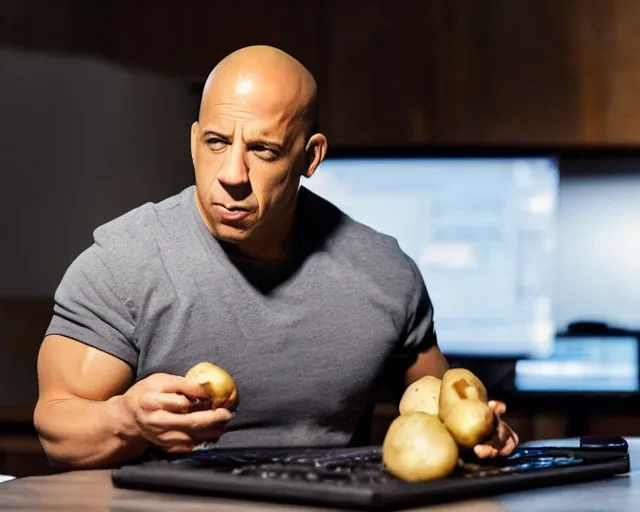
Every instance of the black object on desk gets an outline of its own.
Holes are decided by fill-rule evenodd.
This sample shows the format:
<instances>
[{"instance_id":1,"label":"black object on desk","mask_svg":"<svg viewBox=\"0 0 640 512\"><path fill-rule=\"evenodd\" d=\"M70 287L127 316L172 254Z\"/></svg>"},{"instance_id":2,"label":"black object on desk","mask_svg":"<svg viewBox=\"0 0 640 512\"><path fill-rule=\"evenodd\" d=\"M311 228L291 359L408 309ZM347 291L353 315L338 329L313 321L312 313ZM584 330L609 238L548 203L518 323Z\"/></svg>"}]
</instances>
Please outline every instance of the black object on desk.
<instances>
[{"instance_id":1,"label":"black object on desk","mask_svg":"<svg viewBox=\"0 0 640 512\"><path fill-rule=\"evenodd\" d=\"M308 449L295 448L247 449L217 449L199 451L186 455L121 467L112 472L112 483L117 487L302 504L329 507L393 510L519 490L599 479L629 472L630 466L627 442L622 438L582 438L572 446L562 442L555 446L520 446L510 457L463 464L452 476L442 480L414 483L402 481L384 471L380 447Z\"/></svg>"}]
</instances>

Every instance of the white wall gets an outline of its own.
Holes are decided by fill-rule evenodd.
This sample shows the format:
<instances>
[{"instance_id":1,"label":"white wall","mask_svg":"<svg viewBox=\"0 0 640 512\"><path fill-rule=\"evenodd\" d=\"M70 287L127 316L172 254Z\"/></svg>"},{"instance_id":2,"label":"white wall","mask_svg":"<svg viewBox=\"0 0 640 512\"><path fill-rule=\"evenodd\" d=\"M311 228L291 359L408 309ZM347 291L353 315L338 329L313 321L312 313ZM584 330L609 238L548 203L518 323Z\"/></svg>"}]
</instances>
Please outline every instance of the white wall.
<instances>
[{"instance_id":1,"label":"white wall","mask_svg":"<svg viewBox=\"0 0 640 512\"><path fill-rule=\"evenodd\" d=\"M0 296L51 296L67 266L82 249L90 244L93 229L102 223L148 200L159 200L178 191L193 182L188 141L190 125L195 116L197 99L184 84L165 78L122 68L95 60L4 50L0 52Z\"/></svg>"}]
</instances>

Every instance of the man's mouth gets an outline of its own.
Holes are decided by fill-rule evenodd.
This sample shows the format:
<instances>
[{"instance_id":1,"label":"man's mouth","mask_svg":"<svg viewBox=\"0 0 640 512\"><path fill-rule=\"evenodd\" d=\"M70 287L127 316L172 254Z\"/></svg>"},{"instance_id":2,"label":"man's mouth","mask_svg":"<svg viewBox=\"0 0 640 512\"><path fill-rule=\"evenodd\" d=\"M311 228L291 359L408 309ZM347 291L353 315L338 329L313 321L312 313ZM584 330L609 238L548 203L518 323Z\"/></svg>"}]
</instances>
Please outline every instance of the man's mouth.
<instances>
[{"instance_id":1,"label":"man's mouth","mask_svg":"<svg viewBox=\"0 0 640 512\"><path fill-rule=\"evenodd\" d=\"M238 221L243 219L252 212L250 209L237 205L215 203L214 208L220 217L221 222L229 222Z\"/></svg>"}]
</instances>

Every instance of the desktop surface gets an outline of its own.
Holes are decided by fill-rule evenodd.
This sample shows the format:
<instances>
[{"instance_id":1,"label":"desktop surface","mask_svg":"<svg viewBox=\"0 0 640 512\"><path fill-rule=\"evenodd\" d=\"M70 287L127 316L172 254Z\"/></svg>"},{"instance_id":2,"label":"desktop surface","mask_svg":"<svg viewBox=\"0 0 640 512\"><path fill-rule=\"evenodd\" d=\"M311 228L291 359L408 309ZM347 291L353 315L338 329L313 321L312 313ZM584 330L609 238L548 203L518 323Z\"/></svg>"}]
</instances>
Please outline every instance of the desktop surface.
<instances>
[{"instance_id":1,"label":"desktop surface","mask_svg":"<svg viewBox=\"0 0 640 512\"><path fill-rule=\"evenodd\" d=\"M220 510L243 512L259 509L297 512L305 510L327 510L319 508L281 503L274 505L253 502L242 499L235 500L182 493L142 492L113 487L111 472L107 470L85 470L40 477L21 478L0 485L2 506L8 510L143 510L165 511L186 510L193 512ZM453 510L519 512L546 512L558 510L565 512L598 512L614 510L618 512L635 512L640 509L640 479L638 475L637 459L640 455L640 440L628 438L631 463L630 474L588 482L512 492L500 495L471 499L452 504L418 506L413 510L423 510L433 512L449 512Z\"/></svg>"}]
</instances>

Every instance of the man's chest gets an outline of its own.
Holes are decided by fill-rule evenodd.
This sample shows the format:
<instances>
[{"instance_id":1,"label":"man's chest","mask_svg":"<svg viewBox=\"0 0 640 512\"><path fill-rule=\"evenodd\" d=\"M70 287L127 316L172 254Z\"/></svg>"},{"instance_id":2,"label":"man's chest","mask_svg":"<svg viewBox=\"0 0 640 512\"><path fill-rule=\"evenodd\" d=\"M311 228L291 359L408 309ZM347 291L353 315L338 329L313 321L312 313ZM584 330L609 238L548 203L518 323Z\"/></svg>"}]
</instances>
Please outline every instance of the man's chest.
<instances>
[{"instance_id":1,"label":"man's chest","mask_svg":"<svg viewBox=\"0 0 640 512\"><path fill-rule=\"evenodd\" d=\"M306 274L295 276L291 282L267 295L258 292L242 280L242 276L222 272L215 276L191 281L188 287L173 287L174 293L150 297L147 302L153 305L139 317L140 377L157 370L182 375L193 365L201 361L209 361L223 367L232 374L238 385L241 405L238 412L247 421L258 421L276 406L282 415L289 411L293 414L337 414L365 397L387 362L397 342L399 329L391 307L375 289L338 270L319 265L304 270Z\"/></svg>"}]
</instances>

